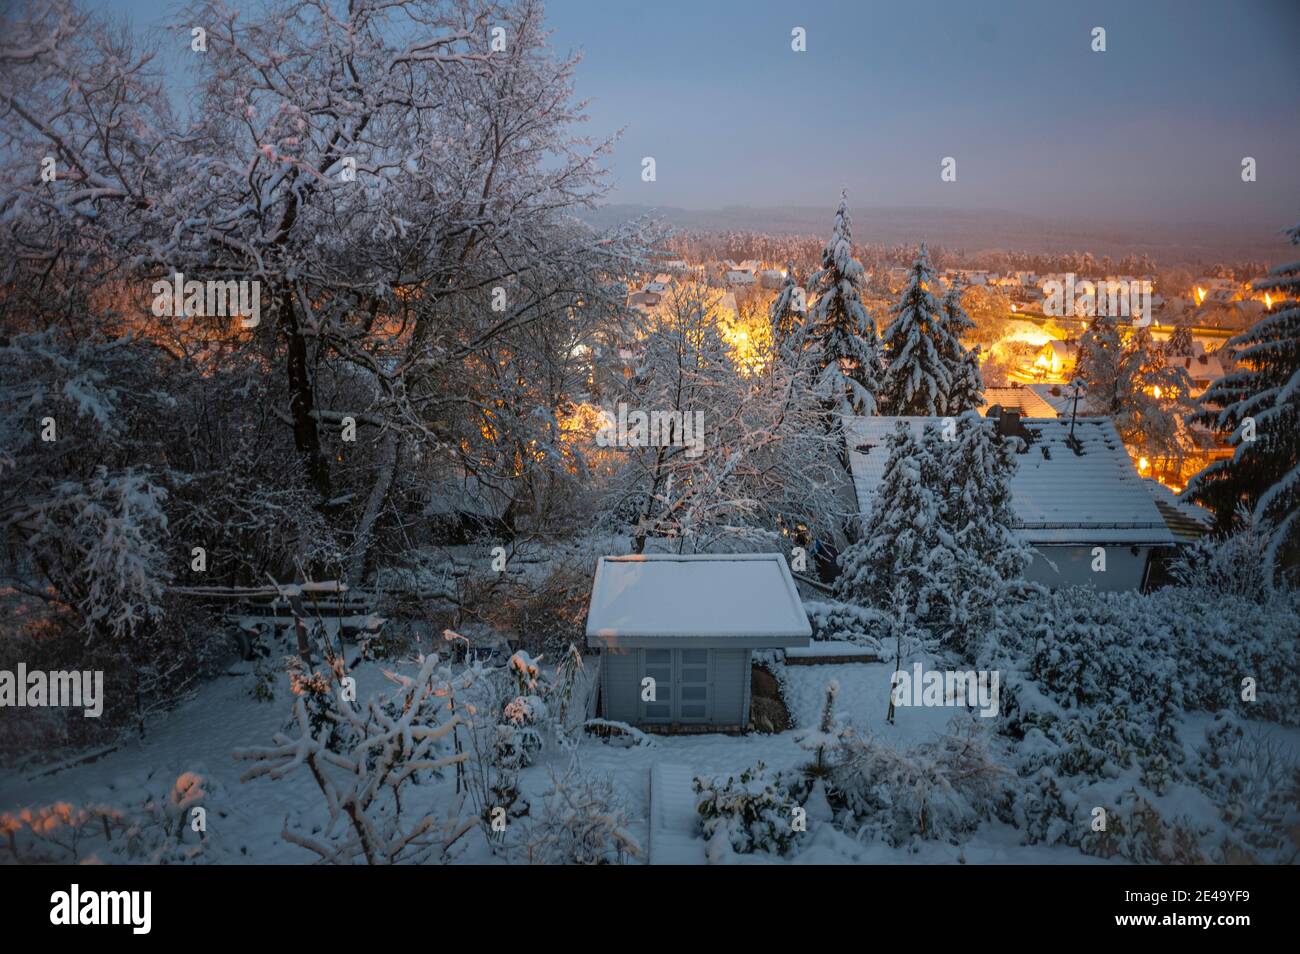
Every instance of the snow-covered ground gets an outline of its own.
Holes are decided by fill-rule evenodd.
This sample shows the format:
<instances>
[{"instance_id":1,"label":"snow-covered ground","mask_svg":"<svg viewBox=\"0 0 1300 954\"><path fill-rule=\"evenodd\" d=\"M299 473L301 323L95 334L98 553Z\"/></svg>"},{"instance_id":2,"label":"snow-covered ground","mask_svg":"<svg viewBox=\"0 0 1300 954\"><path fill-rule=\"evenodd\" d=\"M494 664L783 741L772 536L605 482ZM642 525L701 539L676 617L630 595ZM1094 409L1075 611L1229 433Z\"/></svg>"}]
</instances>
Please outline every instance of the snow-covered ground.
<instances>
[{"instance_id":1,"label":"snow-covered ground","mask_svg":"<svg viewBox=\"0 0 1300 954\"><path fill-rule=\"evenodd\" d=\"M314 856L280 838L285 817L301 812L306 826L325 819L320 797L306 772L280 782L238 780L246 765L232 758L233 750L267 744L286 719L289 694L283 687L276 702L255 702L249 695L250 674L236 671L205 686L199 695L150 725L145 739L127 739L120 748L97 761L33 778L10 769L0 774L0 811L62 802L120 804L138 803L147 791L166 789L183 772L195 772L222 791L230 816L212 824L213 836L222 838L225 858L250 863L314 862ZM945 729L953 710L940 708L899 708L894 726L885 721L891 666L876 664L775 667L796 730L770 735L754 733L740 737L717 734L657 737L647 746L622 747L587 738L577 748L583 768L612 781L632 821L630 832L644 848L648 846L648 799L651 768L656 764L684 767L694 776L737 774L760 761L774 771L806 763L809 755L794 741L798 729L817 725L829 681L839 682L836 713L901 748L923 742ZM891 849L879 843L860 843L824 824L813 823L792 858L795 863L903 862L907 863L1092 862L1071 849L1022 846L1019 832L1001 825L985 826L962 846L928 842L915 853ZM526 798L539 794L548 784L551 769L562 770L568 756L546 751L520 780ZM388 684L382 664L365 663L355 669L360 695L383 690ZM492 861L491 855L474 843L462 849L462 861ZM761 856L744 860L771 861Z\"/></svg>"}]
</instances>

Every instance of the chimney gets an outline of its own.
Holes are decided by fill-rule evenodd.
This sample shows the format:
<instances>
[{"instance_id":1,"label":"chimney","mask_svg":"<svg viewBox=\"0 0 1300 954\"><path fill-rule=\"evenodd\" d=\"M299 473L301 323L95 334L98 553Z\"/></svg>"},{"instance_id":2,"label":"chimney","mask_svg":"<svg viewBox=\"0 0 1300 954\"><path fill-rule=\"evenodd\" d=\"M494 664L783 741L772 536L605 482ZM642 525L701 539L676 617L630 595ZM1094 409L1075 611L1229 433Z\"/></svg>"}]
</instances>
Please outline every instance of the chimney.
<instances>
[{"instance_id":1,"label":"chimney","mask_svg":"<svg viewBox=\"0 0 1300 954\"><path fill-rule=\"evenodd\" d=\"M1023 452L1033 440L1033 434L1021 423L1020 412L1002 407L998 408L996 431L1002 437L1017 437L1024 442ZM990 416L994 416L990 411Z\"/></svg>"}]
</instances>

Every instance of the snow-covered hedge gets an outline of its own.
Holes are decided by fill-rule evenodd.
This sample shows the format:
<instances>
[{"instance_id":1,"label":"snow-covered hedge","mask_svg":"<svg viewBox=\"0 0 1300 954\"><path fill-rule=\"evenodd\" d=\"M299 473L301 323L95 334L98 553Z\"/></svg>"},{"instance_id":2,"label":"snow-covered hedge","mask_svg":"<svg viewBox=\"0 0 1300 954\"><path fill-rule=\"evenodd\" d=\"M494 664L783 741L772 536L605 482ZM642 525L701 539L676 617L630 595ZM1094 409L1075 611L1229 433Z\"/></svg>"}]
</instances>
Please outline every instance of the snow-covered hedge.
<instances>
[{"instance_id":1,"label":"snow-covered hedge","mask_svg":"<svg viewBox=\"0 0 1300 954\"><path fill-rule=\"evenodd\" d=\"M812 628L812 639L818 641L845 641L864 646L880 652L881 646L880 639L890 631L890 621L886 614L871 608L834 600L821 601L805 601L804 606Z\"/></svg>"}]
</instances>

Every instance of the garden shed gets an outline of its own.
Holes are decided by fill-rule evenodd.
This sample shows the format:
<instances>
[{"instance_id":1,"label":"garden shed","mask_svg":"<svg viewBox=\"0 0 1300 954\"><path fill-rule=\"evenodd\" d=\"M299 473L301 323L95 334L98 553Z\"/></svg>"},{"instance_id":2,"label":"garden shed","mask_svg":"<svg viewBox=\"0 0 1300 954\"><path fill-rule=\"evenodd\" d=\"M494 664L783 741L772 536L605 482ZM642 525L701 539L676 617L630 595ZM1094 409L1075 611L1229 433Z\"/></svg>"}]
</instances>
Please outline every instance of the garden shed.
<instances>
[{"instance_id":1,"label":"garden shed","mask_svg":"<svg viewBox=\"0 0 1300 954\"><path fill-rule=\"evenodd\" d=\"M588 647L601 649L601 714L604 718L650 728L744 731L749 722L752 650L807 646L812 631L786 560L779 554L722 554L688 555L656 554L601 558L596 569L586 631Z\"/></svg>"}]
</instances>

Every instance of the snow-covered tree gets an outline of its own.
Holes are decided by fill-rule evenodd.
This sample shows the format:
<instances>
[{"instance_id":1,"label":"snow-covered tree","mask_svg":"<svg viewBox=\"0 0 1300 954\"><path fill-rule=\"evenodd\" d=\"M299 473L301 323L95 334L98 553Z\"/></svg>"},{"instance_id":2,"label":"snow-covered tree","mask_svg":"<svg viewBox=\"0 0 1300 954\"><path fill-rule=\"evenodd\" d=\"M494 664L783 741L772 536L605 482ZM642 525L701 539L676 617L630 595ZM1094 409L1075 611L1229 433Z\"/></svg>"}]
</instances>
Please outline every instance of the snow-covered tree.
<instances>
[{"instance_id":1,"label":"snow-covered tree","mask_svg":"<svg viewBox=\"0 0 1300 954\"><path fill-rule=\"evenodd\" d=\"M927 619L930 614L930 599L943 571L951 562L951 541L943 525L943 493L934 476L938 466L923 440L918 440L907 422L899 421L888 440L888 458L881 482L875 494L862 538L850 546L840 557L841 573L836 582L836 595L841 599L879 606L889 605L900 583L908 590L909 605L903 609L914 619Z\"/></svg>"},{"instance_id":2,"label":"snow-covered tree","mask_svg":"<svg viewBox=\"0 0 1300 954\"><path fill-rule=\"evenodd\" d=\"M983 395L984 384L980 368L980 345L968 350L962 342L975 327L975 323L966 313L962 304L962 292L955 281L949 287L943 301L944 333L942 337L943 356L949 370L950 382L944 409L945 415L952 416L981 407L985 402Z\"/></svg>"},{"instance_id":3,"label":"snow-covered tree","mask_svg":"<svg viewBox=\"0 0 1300 954\"><path fill-rule=\"evenodd\" d=\"M1269 556L1275 567L1293 563L1300 542L1300 262L1280 265L1254 284L1256 289L1268 291L1280 298L1253 327L1231 338L1224 346L1239 366L1213 384L1201 398L1200 422L1229 433L1234 450L1233 458L1213 463L1189 482L1188 496L1214 510L1220 530L1230 529L1238 503L1245 502L1259 527L1266 527L1271 540ZM1300 225L1288 231L1292 244L1300 244Z\"/></svg>"},{"instance_id":4,"label":"snow-covered tree","mask_svg":"<svg viewBox=\"0 0 1300 954\"><path fill-rule=\"evenodd\" d=\"M795 350L787 360L771 362L748 376L735 366L717 328L718 294L697 282L684 282L674 287L641 343L641 363L618 399L629 422L627 440L617 451L621 465L611 487L608 509L618 523L632 526L634 546L639 553L651 537L665 537L702 551L721 538L773 541L788 526L822 527L839 514L833 495L834 444L823 428L823 408L806 387L811 354ZM652 434L647 426L635 431L634 413L650 420L682 422L677 432ZM619 408L608 408L611 426L618 425Z\"/></svg>"},{"instance_id":5,"label":"snow-covered tree","mask_svg":"<svg viewBox=\"0 0 1300 954\"><path fill-rule=\"evenodd\" d=\"M451 737L468 715L454 703L455 692L464 691L473 680L472 672L453 677L434 655L423 658L415 677L392 676L397 685L389 694L372 697L360 709L349 702L338 679L326 674L332 695L337 695L336 716L348 744L340 751L331 748L310 718L304 696L295 697L291 729L275 734L273 746L236 751L235 758L253 763L240 780L265 778L275 782L298 773L308 773L319 789L330 815L323 831L308 833L286 824L281 837L332 864L365 864L420 863L439 860L458 839L478 825L479 819L469 811L463 790L440 805L428 803L434 786L414 784L422 773L425 781L466 761L467 753L453 750Z\"/></svg>"},{"instance_id":6,"label":"snow-covered tree","mask_svg":"<svg viewBox=\"0 0 1300 954\"><path fill-rule=\"evenodd\" d=\"M866 279L864 267L853 255L850 217L847 208L847 196L842 194L831 235L822 252L822 269L812 276L810 294L816 299L808 318L810 343L815 349L820 370L816 385L817 393L836 414L876 414L880 367L878 331L875 322L861 301Z\"/></svg>"},{"instance_id":7,"label":"snow-covered tree","mask_svg":"<svg viewBox=\"0 0 1300 954\"><path fill-rule=\"evenodd\" d=\"M1172 357L1190 357L1195 355L1194 342L1190 322L1178 322L1164 344L1163 350L1166 355Z\"/></svg>"},{"instance_id":8,"label":"snow-covered tree","mask_svg":"<svg viewBox=\"0 0 1300 954\"><path fill-rule=\"evenodd\" d=\"M799 285L793 263L788 263L783 285L769 307L769 321L773 346L778 350L785 346L792 336L803 327L806 317L806 306L800 307L796 295Z\"/></svg>"},{"instance_id":9,"label":"snow-covered tree","mask_svg":"<svg viewBox=\"0 0 1300 954\"><path fill-rule=\"evenodd\" d=\"M838 597L895 612L899 629L923 628L926 634L960 650L969 651L983 615L1019 582L1032 554L1016 533L1009 481L1018 463L1013 445L996 434L993 422L970 410L959 417L954 431L928 423L918 441L908 424L900 421L889 441L890 454L862 539L848 548L841 559L842 574L837 581Z\"/></svg>"},{"instance_id":10,"label":"snow-covered tree","mask_svg":"<svg viewBox=\"0 0 1300 954\"><path fill-rule=\"evenodd\" d=\"M1154 343L1148 330L1140 327L1124 337L1112 317L1100 316L1095 318L1081 337L1076 373L1087 389L1080 411L1112 418L1122 439L1132 455L1163 463L1175 479L1180 474L1183 459L1190 449L1186 417L1192 408L1190 396L1191 382L1185 369L1166 363L1164 354Z\"/></svg>"},{"instance_id":11,"label":"snow-covered tree","mask_svg":"<svg viewBox=\"0 0 1300 954\"><path fill-rule=\"evenodd\" d=\"M891 414L905 416L926 416L944 414L952 381L952 360L957 356L960 345L949 340L947 319L943 307L935 296L936 280L930 266L928 252L923 243L911 267L906 287L891 312L894 317L883 333L882 340L886 365L880 392L882 407Z\"/></svg>"}]
</instances>

